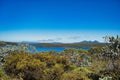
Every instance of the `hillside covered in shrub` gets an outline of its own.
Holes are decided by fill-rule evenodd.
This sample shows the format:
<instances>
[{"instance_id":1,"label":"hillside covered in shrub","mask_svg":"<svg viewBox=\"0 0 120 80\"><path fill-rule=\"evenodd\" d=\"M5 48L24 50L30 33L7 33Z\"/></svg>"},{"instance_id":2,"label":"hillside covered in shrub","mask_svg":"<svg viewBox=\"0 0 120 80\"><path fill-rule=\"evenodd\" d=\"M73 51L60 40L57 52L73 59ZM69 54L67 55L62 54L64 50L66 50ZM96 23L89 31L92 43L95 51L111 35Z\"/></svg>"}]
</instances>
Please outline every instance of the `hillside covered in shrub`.
<instances>
[{"instance_id":1,"label":"hillside covered in shrub","mask_svg":"<svg viewBox=\"0 0 120 80\"><path fill-rule=\"evenodd\" d=\"M115 37L109 37L107 36L103 38L110 44L105 43L107 44L103 47L92 47L91 49L87 50L78 49L70 48L63 50L65 51L59 52L60 53L54 51L44 52L30 53L36 50L31 46L30 45L22 44L11 46L10 45L6 47L0 47L0 80L120 80L120 62L119 64L120 58L120 38L119 36Z\"/></svg>"}]
</instances>

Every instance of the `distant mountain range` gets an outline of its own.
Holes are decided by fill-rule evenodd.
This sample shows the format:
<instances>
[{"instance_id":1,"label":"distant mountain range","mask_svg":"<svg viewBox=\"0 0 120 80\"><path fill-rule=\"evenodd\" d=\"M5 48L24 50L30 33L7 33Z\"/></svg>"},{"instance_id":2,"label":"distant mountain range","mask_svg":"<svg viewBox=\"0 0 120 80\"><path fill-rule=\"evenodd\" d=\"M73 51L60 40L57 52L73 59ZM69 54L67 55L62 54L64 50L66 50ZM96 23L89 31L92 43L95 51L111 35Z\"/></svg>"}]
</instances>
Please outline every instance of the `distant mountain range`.
<instances>
[{"instance_id":1,"label":"distant mountain range","mask_svg":"<svg viewBox=\"0 0 120 80\"><path fill-rule=\"evenodd\" d=\"M83 40L85 41L78 42L68 43L54 42L55 41L51 42L53 41L49 42L44 41L46 42L41 41L43 42L39 41L34 42L36 41L33 42L29 41L24 41L21 43L25 43L38 47L68 47L66 48L71 47L69 48L78 47L83 47L90 46L88 47L95 46L104 46L104 43L100 43L100 42L96 40L94 41L89 41Z\"/></svg>"},{"instance_id":2,"label":"distant mountain range","mask_svg":"<svg viewBox=\"0 0 120 80\"><path fill-rule=\"evenodd\" d=\"M87 41L86 40L79 42L74 42L76 43L80 43L84 44L88 43L92 43L97 44L95 43L100 43L100 42L96 40L92 41Z\"/></svg>"},{"instance_id":3,"label":"distant mountain range","mask_svg":"<svg viewBox=\"0 0 120 80\"><path fill-rule=\"evenodd\" d=\"M47 43L58 44L62 44L62 42L45 42L41 41L43 42L39 41L22 41L22 43L29 43L27 44L32 43Z\"/></svg>"},{"instance_id":4,"label":"distant mountain range","mask_svg":"<svg viewBox=\"0 0 120 80\"><path fill-rule=\"evenodd\" d=\"M41 41L43 42L39 41L22 41L22 43L26 43L30 44L34 43L32 44L39 43L45 43L58 44L65 44L61 42L45 42ZM92 41L83 40L85 41L77 42L72 42L75 44L89 44L87 43L91 44L89 43L94 44L100 43L100 42L96 40Z\"/></svg>"}]
</instances>

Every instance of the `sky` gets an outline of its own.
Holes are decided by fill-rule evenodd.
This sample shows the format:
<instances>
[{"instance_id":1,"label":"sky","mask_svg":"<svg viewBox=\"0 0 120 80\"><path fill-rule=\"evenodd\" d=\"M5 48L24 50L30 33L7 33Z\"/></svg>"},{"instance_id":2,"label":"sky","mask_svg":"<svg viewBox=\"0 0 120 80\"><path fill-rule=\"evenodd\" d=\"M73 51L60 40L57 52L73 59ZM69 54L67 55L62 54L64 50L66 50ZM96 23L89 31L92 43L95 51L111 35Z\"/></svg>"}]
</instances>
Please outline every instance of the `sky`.
<instances>
[{"instance_id":1,"label":"sky","mask_svg":"<svg viewBox=\"0 0 120 80\"><path fill-rule=\"evenodd\" d=\"M101 37L108 36L113 36L120 35L120 0L0 0L0 40L9 41L31 41L50 42L65 42L63 43L79 42L85 40L97 40L102 42L105 40Z\"/></svg>"}]
</instances>

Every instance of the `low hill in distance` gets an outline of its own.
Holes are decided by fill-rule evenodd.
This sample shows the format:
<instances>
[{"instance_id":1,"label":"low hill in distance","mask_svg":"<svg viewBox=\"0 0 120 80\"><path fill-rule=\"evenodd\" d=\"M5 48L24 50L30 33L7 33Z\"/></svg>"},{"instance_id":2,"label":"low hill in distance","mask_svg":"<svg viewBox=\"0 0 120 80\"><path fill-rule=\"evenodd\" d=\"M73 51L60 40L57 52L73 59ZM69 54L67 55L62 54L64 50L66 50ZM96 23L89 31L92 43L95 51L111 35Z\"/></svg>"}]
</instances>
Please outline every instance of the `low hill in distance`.
<instances>
[{"instance_id":1,"label":"low hill in distance","mask_svg":"<svg viewBox=\"0 0 120 80\"><path fill-rule=\"evenodd\" d=\"M92 41L87 41L86 40L79 42L74 42L76 43L87 44L91 44L89 43L94 44L100 43L100 42L96 40Z\"/></svg>"},{"instance_id":2,"label":"low hill in distance","mask_svg":"<svg viewBox=\"0 0 120 80\"><path fill-rule=\"evenodd\" d=\"M58 42L46 43L32 42L27 41L19 42L10 42L0 41L0 46L9 45L17 45L19 43L28 44L32 45L36 47L68 47L72 48L77 47L102 47L106 44L105 43L101 43L97 41L84 41L72 43L62 43Z\"/></svg>"},{"instance_id":3,"label":"low hill in distance","mask_svg":"<svg viewBox=\"0 0 120 80\"><path fill-rule=\"evenodd\" d=\"M87 40L84 41L71 43L67 43L55 42L48 43L34 42L30 42L24 41L21 43L27 43L33 45L37 47L71 47L69 48L76 47L94 47L92 46L96 47L99 46L97 47L101 47L105 45L105 43L99 43L101 42L94 40L96 41L85 41Z\"/></svg>"}]
</instances>

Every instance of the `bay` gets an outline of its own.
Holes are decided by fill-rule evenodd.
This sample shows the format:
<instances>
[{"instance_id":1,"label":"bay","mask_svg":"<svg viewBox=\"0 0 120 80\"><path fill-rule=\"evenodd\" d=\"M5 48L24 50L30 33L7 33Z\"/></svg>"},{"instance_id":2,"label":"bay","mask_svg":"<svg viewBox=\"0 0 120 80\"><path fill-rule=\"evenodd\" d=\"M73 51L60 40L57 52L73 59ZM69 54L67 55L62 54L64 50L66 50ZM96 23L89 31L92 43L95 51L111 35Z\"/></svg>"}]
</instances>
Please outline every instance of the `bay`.
<instances>
[{"instance_id":1,"label":"bay","mask_svg":"<svg viewBox=\"0 0 120 80\"><path fill-rule=\"evenodd\" d=\"M61 47L36 47L37 52L45 52L52 51L61 52L65 50L67 48ZM80 48L76 48L74 49L79 49L88 50L91 48L89 47L82 47Z\"/></svg>"}]
</instances>

